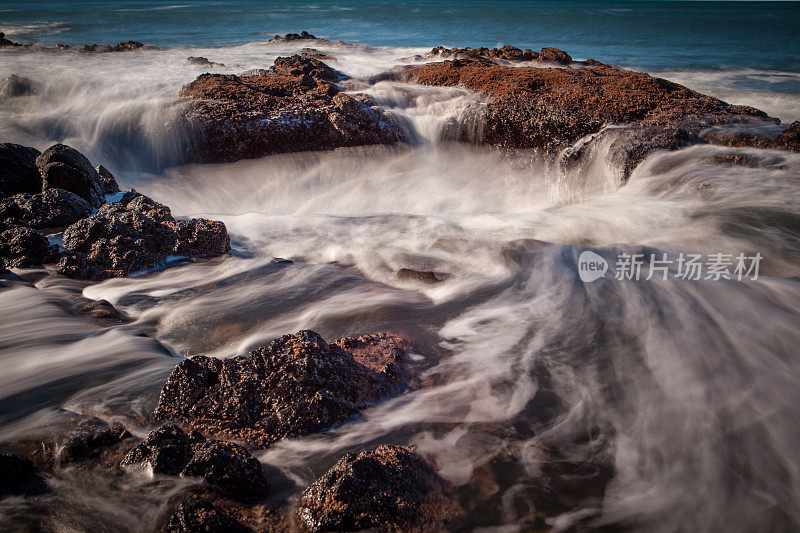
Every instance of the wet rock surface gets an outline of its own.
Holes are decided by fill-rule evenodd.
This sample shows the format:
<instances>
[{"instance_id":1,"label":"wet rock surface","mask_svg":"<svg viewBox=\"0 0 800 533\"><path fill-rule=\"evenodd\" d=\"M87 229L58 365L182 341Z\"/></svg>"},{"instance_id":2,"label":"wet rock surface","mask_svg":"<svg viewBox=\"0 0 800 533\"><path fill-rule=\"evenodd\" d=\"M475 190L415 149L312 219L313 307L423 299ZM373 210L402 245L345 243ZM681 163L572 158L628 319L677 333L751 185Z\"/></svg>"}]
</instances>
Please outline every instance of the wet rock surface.
<instances>
[{"instance_id":1,"label":"wet rock surface","mask_svg":"<svg viewBox=\"0 0 800 533\"><path fill-rule=\"evenodd\" d=\"M771 137L760 133L740 132L712 132L703 136L703 140L711 144L733 147L748 147L786 150L796 152L800 152L800 121L795 121L787 128L775 137Z\"/></svg>"},{"instance_id":2,"label":"wet rock surface","mask_svg":"<svg viewBox=\"0 0 800 533\"><path fill-rule=\"evenodd\" d=\"M39 89L39 84L27 78L14 74L12 74L0 83L0 95L8 97L28 96L37 93Z\"/></svg>"},{"instance_id":3,"label":"wet rock surface","mask_svg":"<svg viewBox=\"0 0 800 533\"><path fill-rule=\"evenodd\" d=\"M100 184L102 189L106 195L120 192L118 184L113 174L108 169L101 165L99 165L95 169L99 178Z\"/></svg>"},{"instance_id":4,"label":"wet rock surface","mask_svg":"<svg viewBox=\"0 0 800 533\"><path fill-rule=\"evenodd\" d=\"M448 496L448 485L435 472L429 463L409 449L397 446L383 445L372 451L346 455L302 493L297 504L297 513L303 525L312 531L352 531L370 529L405 531L410 530L441 530L444 524L453 518L457 509Z\"/></svg>"},{"instance_id":5,"label":"wet rock surface","mask_svg":"<svg viewBox=\"0 0 800 533\"><path fill-rule=\"evenodd\" d=\"M473 111L483 124L481 142L507 149L533 149L552 156L588 135L600 133L607 125L626 125L625 133L614 132L616 145L611 153L626 179L636 165L654 150L678 148L701 141L700 132L716 124L747 123L763 124L777 122L760 111L750 107L732 105L671 82L634 71L624 71L596 61L589 61L563 68L531 66L509 67L480 54L474 57L397 68L379 78L438 86L461 86L480 92L490 100ZM568 65L573 61L565 51L546 47L539 53L538 60ZM465 124L462 131L452 134L458 139L475 143L474 132Z\"/></svg>"},{"instance_id":6,"label":"wet rock surface","mask_svg":"<svg viewBox=\"0 0 800 533\"><path fill-rule=\"evenodd\" d=\"M458 59L479 58L500 59L510 61L532 61L539 58L539 53L527 49L523 51L511 45L507 45L502 47L489 49L485 47L477 48L448 48L440 46L434 48L422 57L426 58Z\"/></svg>"},{"instance_id":7,"label":"wet rock surface","mask_svg":"<svg viewBox=\"0 0 800 533\"><path fill-rule=\"evenodd\" d=\"M133 447L123 459L122 466L128 466L146 464L156 473L161 474L199 477L224 493L241 500L253 500L265 497L269 491L260 463L243 447L234 443L215 440L207 440L198 430L187 433L176 425L166 425L153 431L143 442Z\"/></svg>"},{"instance_id":8,"label":"wet rock surface","mask_svg":"<svg viewBox=\"0 0 800 533\"><path fill-rule=\"evenodd\" d=\"M63 233L63 247L73 253L59 262L59 271L64 275L89 279L98 279L126 275L132 272L155 267L170 255L182 255L204 257L224 254L230 250L230 240L225 227L221 222L199 219L176 221L171 215L169 208L137 193L126 193L120 201L103 205L95 214L68 227Z\"/></svg>"},{"instance_id":9,"label":"wet rock surface","mask_svg":"<svg viewBox=\"0 0 800 533\"><path fill-rule=\"evenodd\" d=\"M384 396L397 392L402 387L400 371L401 358L408 346L405 340L390 334L381 334L343 339L328 345L316 332L302 331L293 335L286 335L244 356L225 359L197 356L183 361L173 371L162 390L155 414L157 418L174 420L217 436L241 440L257 446L266 446L280 439L320 432L355 417L363 408L376 403Z\"/></svg>"},{"instance_id":10,"label":"wet rock surface","mask_svg":"<svg viewBox=\"0 0 800 533\"><path fill-rule=\"evenodd\" d=\"M98 53L119 52L142 51L159 51L161 48L149 45L146 45L137 41L127 41L123 42L120 42L113 45L97 44L89 44L81 46L77 50L82 53Z\"/></svg>"},{"instance_id":11,"label":"wet rock surface","mask_svg":"<svg viewBox=\"0 0 800 533\"><path fill-rule=\"evenodd\" d=\"M78 303L75 307L78 312L99 319L103 319L117 321L121 321L125 319L125 315L115 308L111 303L104 299L99 300L86 300Z\"/></svg>"},{"instance_id":12,"label":"wet rock surface","mask_svg":"<svg viewBox=\"0 0 800 533\"><path fill-rule=\"evenodd\" d=\"M182 500L163 526L160 531L164 533L221 533L225 532L236 533L243 533L250 530L239 523L212 503L198 496L192 495Z\"/></svg>"},{"instance_id":13,"label":"wet rock surface","mask_svg":"<svg viewBox=\"0 0 800 533\"><path fill-rule=\"evenodd\" d=\"M200 56L191 56L186 59L187 64L198 66L206 68L215 68L224 67L225 65L221 63L210 61L208 58Z\"/></svg>"},{"instance_id":14,"label":"wet rock surface","mask_svg":"<svg viewBox=\"0 0 800 533\"><path fill-rule=\"evenodd\" d=\"M119 425L110 425L97 421L89 420L80 424L76 430L70 433L60 447L57 460L62 464L85 460L98 458L104 451L121 443L132 436L125 428Z\"/></svg>"},{"instance_id":15,"label":"wet rock surface","mask_svg":"<svg viewBox=\"0 0 800 533\"><path fill-rule=\"evenodd\" d=\"M189 99L186 117L201 133L198 154L201 161L232 161L283 152L332 149L336 147L395 143L405 140L403 130L365 96L351 96L342 92L334 83L341 75L321 61L307 56L296 55L286 58L278 58L272 68L242 75L203 74L182 89L181 95Z\"/></svg>"},{"instance_id":16,"label":"wet rock surface","mask_svg":"<svg viewBox=\"0 0 800 533\"><path fill-rule=\"evenodd\" d=\"M315 40L318 38L306 31L302 31L301 33L288 33L284 36L276 35L268 41L270 42L289 42L307 40Z\"/></svg>"},{"instance_id":17,"label":"wet rock surface","mask_svg":"<svg viewBox=\"0 0 800 533\"><path fill-rule=\"evenodd\" d=\"M28 226L35 229L49 229L62 228L74 223L90 215L93 208L87 201L71 192L63 189L53 188L38 194L19 194L0 201L0 220L10 223Z\"/></svg>"},{"instance_id":18,"label":"wet rock surface","mask_svg":"<svg viewBox=\"0 0 800 533\"><path fill-rule=\"evenodd\" d=\"M34 194L42 191L42 180L36 165L36 159L41 153L34 148L11 143L0 143L0 195L7 196L23 193L29 193Z\"/></svg>"},{"instance_id":19,"label":"wet rock surface","mask_svg":"<svg viewBox=\"0 0 800 533\"><path fill-rule=\"evenodd\" d=\"M0 263L5 269L16 268L28 268L50 262L58 256L57 247L51 245L46 237L32 228L19 226L11 227L0 223Z\"/></svg>"},{"instance_id":20,"label":"wet rock surface","mask_svg":"<svg viewBox=\"0 0 800 533\"><path fill-rule=\"evenodd\" d=\"M439 282L439 280L434 272L430 271L422 271L406 268L402 268L397 273L397 278L402 281L411 281L431 284Z\"/></svg>"},{"instance_id":21,"label":"wet rock surface","mask_svg":"<svg viewBox=\"0 0 800 533\"><path fill-rule=\"evenodd\" d=\"M76 150L63 144L56 144L45 151L36 158L36 166L39 170L42 177L42 191L56 187L69 191L81 197L95 207L104 204L104 190L102 182L98 173L86 157Z\"/></svg>"}]
</instances>

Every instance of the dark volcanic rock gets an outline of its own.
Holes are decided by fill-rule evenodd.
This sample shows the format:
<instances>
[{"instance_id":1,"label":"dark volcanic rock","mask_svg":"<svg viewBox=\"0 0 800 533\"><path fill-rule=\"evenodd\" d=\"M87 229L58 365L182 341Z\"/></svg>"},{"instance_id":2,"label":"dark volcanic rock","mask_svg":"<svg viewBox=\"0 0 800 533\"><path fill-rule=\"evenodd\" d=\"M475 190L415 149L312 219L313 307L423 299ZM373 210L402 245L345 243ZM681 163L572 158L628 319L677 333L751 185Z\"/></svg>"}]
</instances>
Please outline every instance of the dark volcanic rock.
<instances>
[{"instance_id":1,"label":"dark volcanic rock","mask_svg":"<svg viewBox=\"0 0 800 533\"><path fill-rule=\"evenodd\" d=\"M53 188L64 189L74 193L95 206L103 205L105 195L102 182L97 172L85 156L71 147L61 144L56 144L48 149L36 158L36 165L42 175L42 191Z\"/></svg>"},{"instance_id":2,"label":"dark volcanic rock","mask_svg":"<svg viewBox=\"0 0 800 533\"><path fill-rule=\"evenodd\" d=\"M205 438L198 432L186 433L180 427L173 425L165 425L151 432L144 441L138 444L131 449L122 461L123 466L147 463L155 473L170 475L177 475L181 472L192 457L194 445L205 442Z\"/></svg>"},{"instance_id":3,"label":"dark volcanic rock","mask_svg":"<svg viewBox=\"0 0 800 533\"><path fill-rule=\"evenodd\" d=\"M288 33L284 36L276 35L268 42L288 42L302 40L315 40L318 38L306 31L302 31L300 34L294 33Z\"/></svg>"},{"instance_id":4,"label":"dark volcanic rock","mask_svg":"<svg viewBox=\"0 0 800 533\"><path fill-rule=\"evenodd\" d=\"M34 148L27 147L11 143L0 143L0 195L13 195L21 193L37 193L42 191L42 180L36 165L36 159L41 153Z\"/></svg>"},{"instance_id":5,"label":"dark volcanic rock","mask_svg":"<svg viewBox=\"0 0 800 533\"><path fill-rule=\"evenodd\" d=\"M95 169L99 177L102 188L105 194L113 194L121 191L120 190L115 178L111 172L103 166L99 165Z\"/></svg>"},{"instance_id":6,"label":"dark volcanic rock","mask_svg":"<svg viewBox=\"0 0 800 533\"><path fill-rule=\"evenodd\" d=\"M539 58L539 54L527 49L523 51L511 45L507 45L500 48L494 48L490 49L485 47L477 48L447 48L439 46L431 50L425 57L432 58L451 58L456 59L479 58L500 59L508 61L531 61Z\"/></svg>"},{"instance_id":7,"label":"dark volcanic rock","mask_svg":"<svg viewBox=\"0 0 800 533\"><path fill-rule=\"evenodd\" d=\"M327 472L303 492L298 503L298 514L303 524L312 531L354 531L367 529L437 531L455 515L456 505L447 497L448 485L434 471L429 463L408 449L396 446L383 445L372 451L346 455Z\"/></svg>"},{"instance_id":8,"label":"dark volcanic rock","mask_svg":"<svg viewBox=\"0 0 800 533\"><path fill-rule=\"evenodd\" d=\"M57 247L50 245L46 237L30 227L14 227L0 226L0 261L5 269L16 268L25 268L40 265L55 260L57 253Z\"/></svg>"},{"instance_id":9,"label":"dark volcanic rock","mask_svg":"<svg viewBox=\"0 0 800 533\"><path fill-rule=\"evenodd\" d=\"M269 491L260 463L242 446L228 442L213 440L206 440L204 436L195 430L188 434L179 427L174 425L166 425L152 432L146 440L132 448L122 461L122 466L127 466L146 463L157 473L163 474L201 477L207 482L227 494L242 500L251 500L265 497Z\"/></svg>"},{"instance_id":10,"label":"dark volcanic rock","mask_svg":"<svg viewBox=\"0 0 800 533\"><path fill-rule=\"evenodd\" d=\"M8 223L29 226L36 229L49 229L62 228L74 223L90 215L93 208L88 202L69 191L63 189L53 188L38 194L19 194L0 201L0 219Z\"/></svg>"},{"instance_id":11,"label":"dark volcanic rock","mask_svg":"<svg viewBox=\"0 0 800 533\"><path fill-rule=\"evenodd\" d=\"M79 52L86 53L111 52L144 51L157 51L162 49L160 48L144 44L137 41L127 41L114 44L115 45L106 45L90 44L84 45L78 49Z\"/></svg>"},{"instance_id":12,"label":"dark volcanic rock","mask_svg":"<svg viewBox=\"0 0 800 533\"><path fill-rule=\"evenodd\" d=\"M118 425L109 426L102 423L89 423L70 434L60 449L58 458L61 463L75 462L79 460L92 459L99 457L103 451L117 445L127 439L131 438L131 434L123 427Z\"/></svg>"},{"instance_id":13,"label":"dark volcanic rock","mask_svg":"<svg viewBox=\"0 0 800 533\"><path fill-rule=\"evenodd\" d=\"M91 279L120 276L136 271L151 268L164 261L169 255L174 254L205 257L224 254L230 250L230 241L225 226L220 222L197 219L186 221L176 221L171 215L169 208L137 193L130 193L123 196L120 202L105 204L93 215L77 222L66 229L63 236L63 247L73 253L59 263L59 271L64 275Z\"/></svg>"},{"instance_id":14,"label":"dark volcanic rock","mask_svg":"<svg viewBox=\"0 0 800 533\"><path fill-rule=\"evenodd\" d=\"M204 74L182 89L181 95L190 99L185 116L201 133L198 153L201 161L232 161L283 152L332 149L336 147L394 143L406 140L403 130L365 96L352 97L341 92L332 81L340 78L338 73L320 61L313 58L298 55L287 58L278 58L271 70L259 70L247 75Z\"/></svg>"},{"instance_id":15,"label":"dark volcanic rock","mask_svg":"<svg viewBox=\"0 0 800 533\"><path fill-rule=\"evenodd\" d=\"M234 443L218 441L210 441L195 447L195 453L183 470L181 475L202 477L205 481L219 488L223 491L242 499L257 499L266 496L268 492L267 484L259 461L251 456L249 452L243 447Z\"/></svg>"},{"instance_id":16,"label":"dark volcanic rock","mask_svg":"<svg viewBox=\"0 0 800 533\"><path fill-rule=\"evenodd\" d=\"M161 530L164 533L245 533L250 531L211 503L197 496L189 496L180 503Z\"/></svg>"},{"instance_id":17,"label":"dark volcanic rock","mask_svg":"<svg viewBox=\"0 0 800 533\"><path fill-rule=\"evenodd\" d=\"M38 90L38 84L35 82L27 78L21 77L15 74L13 74L4 80L0 89L0 95L11 97L23 96L35 94Z\"/></svg>"},{"instance_id":18,"label":"dark volcanic rock","mask_svg":"<svg viewBox=\"0 0 800 533\"><path fill-rule=\"evenodd\" d=\"M6 38L4 33L0 31L0 47L16 47L23 46L19 43L17 43L10 40Z\"/></svg>"},{"instance_id":19,"label":"dark volcanic rock","mask_svg":"<svg viewBox=\"0 0 800 533\"><path fill-rule=\"evenodd\" d=\"M225 437L241 440L263 447L277 440L319 432L346 421L359 413L360 409L375 403L383 396L396 392L401 385L399 366L401 357L407 347L406 341L393 335L381 334L340 340L330 345L314 332L302 331L294 335L286 335L247 355L226 359L196 356L180 363L171 374L162 390L156 412L156 418L182 421L192 427Z\"/></svg>"}]
</instances>

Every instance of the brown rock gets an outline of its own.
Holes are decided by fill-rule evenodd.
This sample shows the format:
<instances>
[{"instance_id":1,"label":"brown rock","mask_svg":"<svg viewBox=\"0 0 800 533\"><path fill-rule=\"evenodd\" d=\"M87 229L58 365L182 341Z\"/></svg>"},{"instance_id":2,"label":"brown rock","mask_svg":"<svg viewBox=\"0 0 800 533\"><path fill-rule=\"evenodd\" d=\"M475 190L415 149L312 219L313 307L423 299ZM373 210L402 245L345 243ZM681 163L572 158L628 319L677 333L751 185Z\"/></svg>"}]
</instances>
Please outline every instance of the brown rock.
<instances>
[{"instance_id":1,"label":"brown rock","mask_svg":"<svg viewBox=\"0 0 800 533\"><path fill-rule=\"evenodd\" d=\"M104 205L93 215L67 227L63 235L63 247L72 252L71 256L65 257L59 265L59 272L67 276L94 279L122 276L135 271L152 268L173 254L197 257L221 255L230 251L230 240L225 227L221 222L199 219L176 221L171 215L169 208L137 193L126 193L120 201Z\"/></svg>"},{"instance_id":2,"label":"brown rock","mask_svg":"<svg viewBox=\"0 0 800 533\"><path fill-rule=\"evenodd\" d=\"M410 450L399 446L383 445L372 451L346 455L301 494L297 507L297 513L303 525L312 531L350 531L374 529L385 531L438 531L455 516L457 507L448 496L449 486L435 472L430 464Z\"/></svg>"},{"instance_id":3,"label":"brown rock","mask_svg":"<svg viewBox=\"0 0 800 533\"><path fill-rule=\"evenodd\" d=\"M397 273L398 280L407 281L416 281L431 284L436 283L439 281L435 273L430 271L420 271L407 268L402 268Z\"/></svg>"},{"instance_id":4,"label":"brown rock","mask_svg":"<svg viewBox=\"0 0 800 533\"><path fill-rule=\"evenodd\" d=\"M398 337L386 334L340 340L330 345L314 332L302 331L294 335L286 335L247 355L226 359L197 356L183 361L173 371L162 390L155 414L157 418L179 421L193 428L263 447L285 437L295 437L322 431L356 416L361 409L377 402L384 396L398 391L401 386L399 368L407 343Z\"/></svg>"},{"instance_id":5,"label":"brown rock","mask_svg":"<svg viewBox=\"0 0 800 533\"><path fill-rule=\"evenodd\" d=\"M572 62L571 56L564 51L557 48L548 47L542 49L539 54L539 59L543 61L553 62L561 64L568 64Z\"/></svg>"},{"instance_id":6,"label":"brown rock","mask_svg":"<svg viewBox=\"0 0 800 533\"><path fill-rule=\"evenodd\" d=\"M427 85L464 87L483 93L489 100L488 104L474 109L483 126L482 142L508 149L535 149L552 156L588 135L597 133L607 125L628 125L624 131L605 130L603 135L615 135L611 157L621 169L624 180L636 165L655 149L675 149L700 140L700 132L713 125L750 122L763 123L776 121L759 110L729 104L674 83L638 72L626 71L598 63L577 68L509 67L481 57L401 67L380 77ZM472 116L451 134L457 139L473 142ZM566 62L569 56L555 49L544 49L540 60Z\"/></svg>"},{"instance_id":7,"label":"brown rock","mask_svg":"<svg viewBox=\"0 0 800 533\"><path fill-rule=\"evenodd\" d=\"M165 533L244 533L251 531L217 507L205 499L192 495L182 500L174 512L170 515L161 531Z\"/></svg>"},{"instance_id":8,"label":"brown rock","mask_svg":"<svg viewBox=\"0 0 800 533\"><path fill-rule=\"evenodd\" d=\"M297 55L289 58L278 58L272 69L241 76L212 74L204 74L182 89L181 95L191 100L185 115L202 133L197 157L202 161L232 161L284 152L332 149L336 147L394 143L405 140L404 131L366 97L355 98L342 94L332 81L339 79L339 74L319 60Z\"/></svg>"},{"instance_id":9,"label":"brown rock","mask_svg":"<svg viewBox=\"0 0 800 533\"><path fill-rule=\"evenodd\" d=\"M794 152L800 152L800 121L795 121L785 130L774 139L771 146L775 148L793 151Z\"/></svg>"},{"instance_id":10,"label":"brown rock","mask_svg":"<svg viewBox=\"0 0 800 533\"><path fill-rule=\"evenodd\" d=\"M120 463L124 466L147 464L155 473L167 475L177 475L199 477L223 493L243 501L257 500L266 496L269 491L260 463L243 447L234 443L215 440L208 440L200 433L196 431L187 434L180 427L173 425L166 425L151 432L145 440L132 448Z\"/></svg>"}]
</instances>

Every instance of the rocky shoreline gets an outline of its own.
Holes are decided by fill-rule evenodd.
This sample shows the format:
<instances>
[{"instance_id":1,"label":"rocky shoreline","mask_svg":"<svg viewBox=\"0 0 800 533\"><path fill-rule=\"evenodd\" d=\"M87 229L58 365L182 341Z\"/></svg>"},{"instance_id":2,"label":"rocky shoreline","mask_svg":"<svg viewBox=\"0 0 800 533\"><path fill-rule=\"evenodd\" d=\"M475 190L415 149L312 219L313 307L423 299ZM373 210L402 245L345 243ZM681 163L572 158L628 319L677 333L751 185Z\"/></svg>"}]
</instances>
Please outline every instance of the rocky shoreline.
<instances>
[{"instance_id":1,"label":"rocky shoreline","mask_svg":"<svg viewBox=\"0 0 800 533\"><path fill-rule=\"evenodd\" d=\"M621 69L593 59L575 62L565 51L547 47L538 52L507 46L500 48L435 48L425 55L407 58L409 63L373 77L367 82L392 81L438 87L461 87L483 95L485 102L463 112L462 119L446 126L446 139L496 147L503 150L531 150L547 160L568 168L595 146L610 141L608 160L618 169L622 183L649 154L659 150L673 150L704 143L758 147L799 151L798 123L791 126L778 138L766 136L759 128L764 125L778 125L780 121L755 108L731 104L647 74ZM183 88L180 95L188 100L186 117L200 131L199 162L226 162L284 152L334 149L338 147L411 142L401 125L361 92L344 92L354 82L324 62L333 59L311 50L289 57L279 57L269 69L235 75L204 74ZM292 34L274 41L320 40L313 35ZM725 126L745 131L732 136L713 133ZM481 133L475 138L476 122Z\"/></svg>"},{"instance_id":2,"label":"rocky shoreline","mask_svg":"<svg viewBox=\"0 0 800 533\"><path fill-rule=\"evenodd\" d=\"M412 341L388 332L342 338L329 343L312 330L285 335L246 354L224 359L199 355L179 361L164 384L151 417L128 427L77 414L72 429L49 440L16 441L3 444L1 494L36 498L65 465L83 464L118 478L141 475L188 478L192 487L180 492L161 521L161 531L353 530L434 531L463 527L465 504L478 508L495 495L456 489L437 473L437 466L407 447L386 443L345 455L308 486L294 490L289 497L275 495L276 480L266 473L256 455L284 440L320 434L363 416L363 411L412 387L406 361ZM747 128L780 122L755 108L733 105L659 78L610 66L595 60L575 61L566 52L552 47L535 51L506 46L499 48L436 48L368 81L373 84L384 81L438 87L460 87L483 95L485 103L470 110L482 123L482 138L474 139L464 123L446 128L449 140L477 142L504 150L527 150L569 167L603 141L609 141L609 159L618 166L623 183L650 153L704 143L800 152L800 123L793 124L774 137L747 132ZM0 268L5 276L10 269L45 266L50 275L95 281L161 268L173 257L206 259L230 253L231 239L223 222L206 219L175 219L169 207L133 190L121 191L113 174L71 147L58 143L44 151L5 142L0 145ZM204 73L181 89L186 118L199 133L197 162L229 162L279 153L411 142L401 124L367 96L349 91L346 76L326 63L328 56L312 49L287 57L279 57L270 68L236 75ZM590 473L550 449L542 449L542 484L533 488L539 513L527 525L544 530L544 518L576 507L575 501L601 498L614 468L601 460ZM476 469L468 485L490 486L510 461L501 451ZM85 302L85 314L102 320L122 318L108 302ZM80 48L82 52L115 52L156 49L134 42ZM431 284L441 281L436 273L401 269L399 280ZM272 39L276 42L319 40L305 32ZM0 46L41 50L9 41L0 33ZM191 63L210 68L223 66L194 56Z\"/></svg>"}]
</instances>

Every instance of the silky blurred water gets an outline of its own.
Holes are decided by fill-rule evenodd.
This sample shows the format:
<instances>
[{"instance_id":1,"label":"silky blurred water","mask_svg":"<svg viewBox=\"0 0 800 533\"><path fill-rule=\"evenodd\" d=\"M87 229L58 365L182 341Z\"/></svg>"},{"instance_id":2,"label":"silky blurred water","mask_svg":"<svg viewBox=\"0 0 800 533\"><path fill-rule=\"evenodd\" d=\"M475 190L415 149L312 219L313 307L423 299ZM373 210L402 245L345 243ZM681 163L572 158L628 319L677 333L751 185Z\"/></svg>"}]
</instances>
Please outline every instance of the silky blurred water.
<instances>
[{"instance_id":1,"label":"silky blurred water","mask_svg":"<svg viewBox=\"0 0 800 533\"><path fill-rule=\"evenodd\" d=\"M36 95L0 99L0 140L42 147L64 141L115 172L122 187L134 187L171 207L176 216L207 216L225 221L232 238L233 254L103 283L78 283L31 268L4 282L0 292L0 441L34 436L44 426L59 426L68 411L118 421L143 436L160 388L181 355L239 355L282 334L313 328L327 339L387 330L406 335L416 343L408 362L422 386L366 411L364 416L327 433L279 443L258 456L302 488L346 452L388 442L416 445L456 487L471 526L529 530L534 516L544 513L553 530L608 527L648 531L796 531L800 527L799 392L800 294L800 156L786 152L701 145L647 157L624 186L604 143L598 143L576 165L564 170L527 153L501 153L486 147L448 142L441 132L484 97L458 88L417 87L385 81L369 86L365 80L437 44L561 46L574 55L649 69L737 103L755 105L786 121L798 118L797 4L528 2L472 3L351 2L304 4L253 2L5 2L0 8L0 28L15 40L76 44L136 39L168 48L161 52L94 54L0 51L0 77L16 72L42 84ZM314 43L410 131L414 145L366 147L275 156L221 165L183 165L193 132L180 122L179 88L207 69L186 64L186 56L207 56L226 74L264 67L308 43L266 43L271 34L304 30L366 46ZM87 465L57 469L46 479L53 491L35 501L6 497L0 506L0 529L152 531L167 510L168 500L192 481L115 473ZM764 259L758 280L604 279L585 284L578 278L577 257L589 249L611 262L622 252L761 254ZM107 300L128 316L130 324L102 323L69 311L78 297ZM397 278L401 267L436 272L441 282L429 285ZM744 155L744 164L728 164L727 155Z\"/></svg>"}]
</instances>

